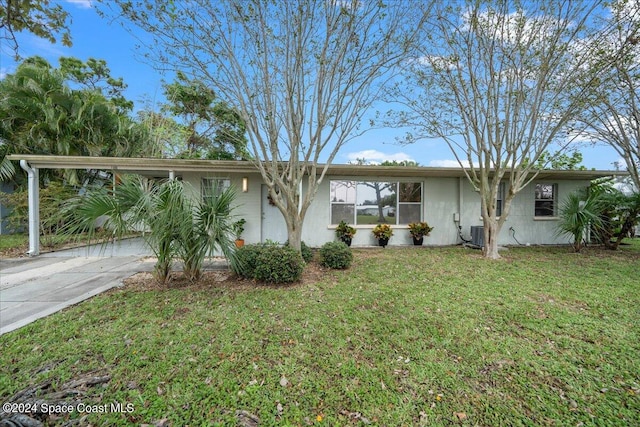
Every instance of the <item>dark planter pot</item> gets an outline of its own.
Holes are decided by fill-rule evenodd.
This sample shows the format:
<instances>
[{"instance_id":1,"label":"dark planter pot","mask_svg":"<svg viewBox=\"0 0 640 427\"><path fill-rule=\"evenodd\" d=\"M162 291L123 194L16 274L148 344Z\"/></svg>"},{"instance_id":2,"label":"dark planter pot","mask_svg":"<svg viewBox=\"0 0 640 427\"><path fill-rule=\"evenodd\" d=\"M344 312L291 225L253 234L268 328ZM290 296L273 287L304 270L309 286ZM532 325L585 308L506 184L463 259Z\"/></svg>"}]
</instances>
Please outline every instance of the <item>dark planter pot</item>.
<instances>
[{"instance_id":1,"label":"dark planter pot","mask_svg":"<svg viewBox=\"0 0 640 427\"><path fill-rule=\"evenodd\" d=\"M341 237L340 240L345 243L348 247L350 247L352 243L352 238L348 237Z\"/></svg>"},{"instance_id":2,"label":"dark planter pot","mask_svg":"<svg viewBox=\"0 0 640 427\"><path fill-rule=\"evenodd\" d=\"M422 236L418 238L414 236L412 236L413 240L413 244L416 246L421 246L423 243L424 237Z\"/></svg>"},{"instance_id":3,"label":"dark planter pot","mask_svg":"<svg viewBox=\"0 0 640 427\"><path fill-rule=\"evenodd\" d=\"M379 246L383 247L384 248L388 245L389 239L390 238L379 238L378 240Z\"/></svg>"}]
</instances>

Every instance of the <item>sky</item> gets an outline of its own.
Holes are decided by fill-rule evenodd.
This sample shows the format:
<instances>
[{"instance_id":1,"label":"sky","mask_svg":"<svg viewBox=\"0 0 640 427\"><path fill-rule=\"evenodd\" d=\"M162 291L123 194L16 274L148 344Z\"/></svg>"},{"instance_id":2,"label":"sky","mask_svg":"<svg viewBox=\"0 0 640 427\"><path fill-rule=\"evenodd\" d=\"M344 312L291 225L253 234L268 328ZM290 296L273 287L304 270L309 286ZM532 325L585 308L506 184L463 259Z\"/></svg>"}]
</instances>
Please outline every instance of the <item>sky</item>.
<instances>
[{"instance_id":1,"label":"sky","mask_svg":"<svg viewBox=\"0 0 640 427\"><path fill-rule=\"evenodd\" d=\"M128 86L125 96L134 102L136 111L148 107L157 109L164 100L162 92L162 81L171 80L171 76L163 75L144 62L136 49L136 38L118 23L99 16L91 4L91 0L62 0L61 4L71 15L72 21L70 28L73 44L71 48L60 45L53 45L47 41L28 34L18 34L20 53L24 58L36 55L42 56L57 67L59 56L72 56L85 61L90 58L105 59L113 77L122 77ZM397 143L398 138L402 138L404 132L399 129L376 129L368 131L346 144L339 152L333 163L348 163L360 159L377 163L387 160L407 160L416 161L422 166L457 167L457 162L444 141L436 140L425 140L409 145L401 145ZM580 147L579 151L583 154L583 165L589 168L608 170L614 169L613 163L621 160L613 148L606 146L588 146ZM0 78L12 73L17 65L4 45L0 54Z\"/></svg>"}]
</instances>

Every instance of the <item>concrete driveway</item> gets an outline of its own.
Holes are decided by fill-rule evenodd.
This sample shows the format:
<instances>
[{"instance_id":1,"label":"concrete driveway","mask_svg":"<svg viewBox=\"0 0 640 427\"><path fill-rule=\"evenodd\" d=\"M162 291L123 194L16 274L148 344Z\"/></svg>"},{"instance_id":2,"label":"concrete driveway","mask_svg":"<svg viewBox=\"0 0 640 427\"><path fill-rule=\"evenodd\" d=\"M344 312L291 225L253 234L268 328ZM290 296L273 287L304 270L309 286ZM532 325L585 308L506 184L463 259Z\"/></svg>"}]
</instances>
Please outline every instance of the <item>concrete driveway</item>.
<instances>
[{"instance_id":1,"label":"concrete driveway","mask_svg":"<svg viewBox=\"0 0 640 427\"><path fill-rule=\"evenodd\" d=\"M154 261L142 259L150 254L142 239L136 238L121 241L103 246L92 246L48 253L32 258L25 258L0 260L0 335L12 331L48 315L92 297L111 288L122 285L122 280L138 272L152 270Z\"/></svg>"}]
</instances>

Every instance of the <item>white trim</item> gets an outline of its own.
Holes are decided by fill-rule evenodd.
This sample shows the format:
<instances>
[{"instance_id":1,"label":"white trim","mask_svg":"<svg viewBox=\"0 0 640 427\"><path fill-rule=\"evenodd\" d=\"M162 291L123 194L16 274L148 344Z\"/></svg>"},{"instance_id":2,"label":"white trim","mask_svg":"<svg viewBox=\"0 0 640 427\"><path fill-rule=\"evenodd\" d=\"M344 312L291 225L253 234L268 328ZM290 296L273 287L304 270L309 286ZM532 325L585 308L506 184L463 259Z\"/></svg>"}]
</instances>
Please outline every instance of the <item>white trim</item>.
<instances>
[{"instance_id":1,"label":"white trim","mask_svg":"<svg viewBox=\"0 0 640 427\"><path fill-rule=\"evenodd\" d=\"M39 226L40 222L39 213L39 169L30 167L26 160L20 160L20 167L28 173L28 217L29 239L29 251L26 253L30 256L37 256L40 252L40 239L39 237L40 233Z\"/></svg>"}]
</instances>

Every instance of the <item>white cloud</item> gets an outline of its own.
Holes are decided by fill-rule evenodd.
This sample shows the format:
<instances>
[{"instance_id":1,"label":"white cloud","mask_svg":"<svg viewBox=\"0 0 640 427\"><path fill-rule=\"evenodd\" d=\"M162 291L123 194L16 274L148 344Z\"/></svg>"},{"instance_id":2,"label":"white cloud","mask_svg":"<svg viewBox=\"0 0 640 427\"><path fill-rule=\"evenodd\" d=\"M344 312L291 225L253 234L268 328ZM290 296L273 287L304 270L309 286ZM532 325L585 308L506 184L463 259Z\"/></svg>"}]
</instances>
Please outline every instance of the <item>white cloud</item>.
<instances>
[{"instance_id":1,"label":"white cloud","mask_svg":"<svg viewBox=\"0 0 640 427\"><path fill-rule=\"evenodd\" d=\"M381 163L385 161L415 161L410 156L405 153L401 152L389 154L381 152L377 150L365 150L357 152L347 153L346 157L347 157L350 163L354 163L358 161L358 159L364 159L367 164L377 164Z\"/></svg>"},{"instance_id":2,"label":"white cloud","mask_svg":"<svg viewBox=\"0 0 640 427\"><path fill-rule=\"evenodd\" d=\"M76 6L83 9L88 9L92 7L92 0L66 0L66 2Z\"/></svg>"},{"instance_id":3,"label":"white cloud","mask_svg":"<svg viewBox=\"0 0 640 427\"><path fill-rule=\"evenodd\" d=\"M417 58L414 62L420 65L425 66L429 66L438 70L447 70L451 71L455 70L458 65L457 59L456 61L453 56L449 57L440 56L432 55L428 55Z\"/></svg>"},{"instance_id":4,"label":"white cloud","mask_svg":"<svg viewBox=\"0 0 640 427\"><path fill-rule=\"evenodd\" d=\"M60 45L53 44L47 40L43 39L31 34L29 34L26 40L25 47L25 57L36 55L41 56L51 61L56 62L59 57L66 55L65 48Z\"/></svg>"}]
</instances>

